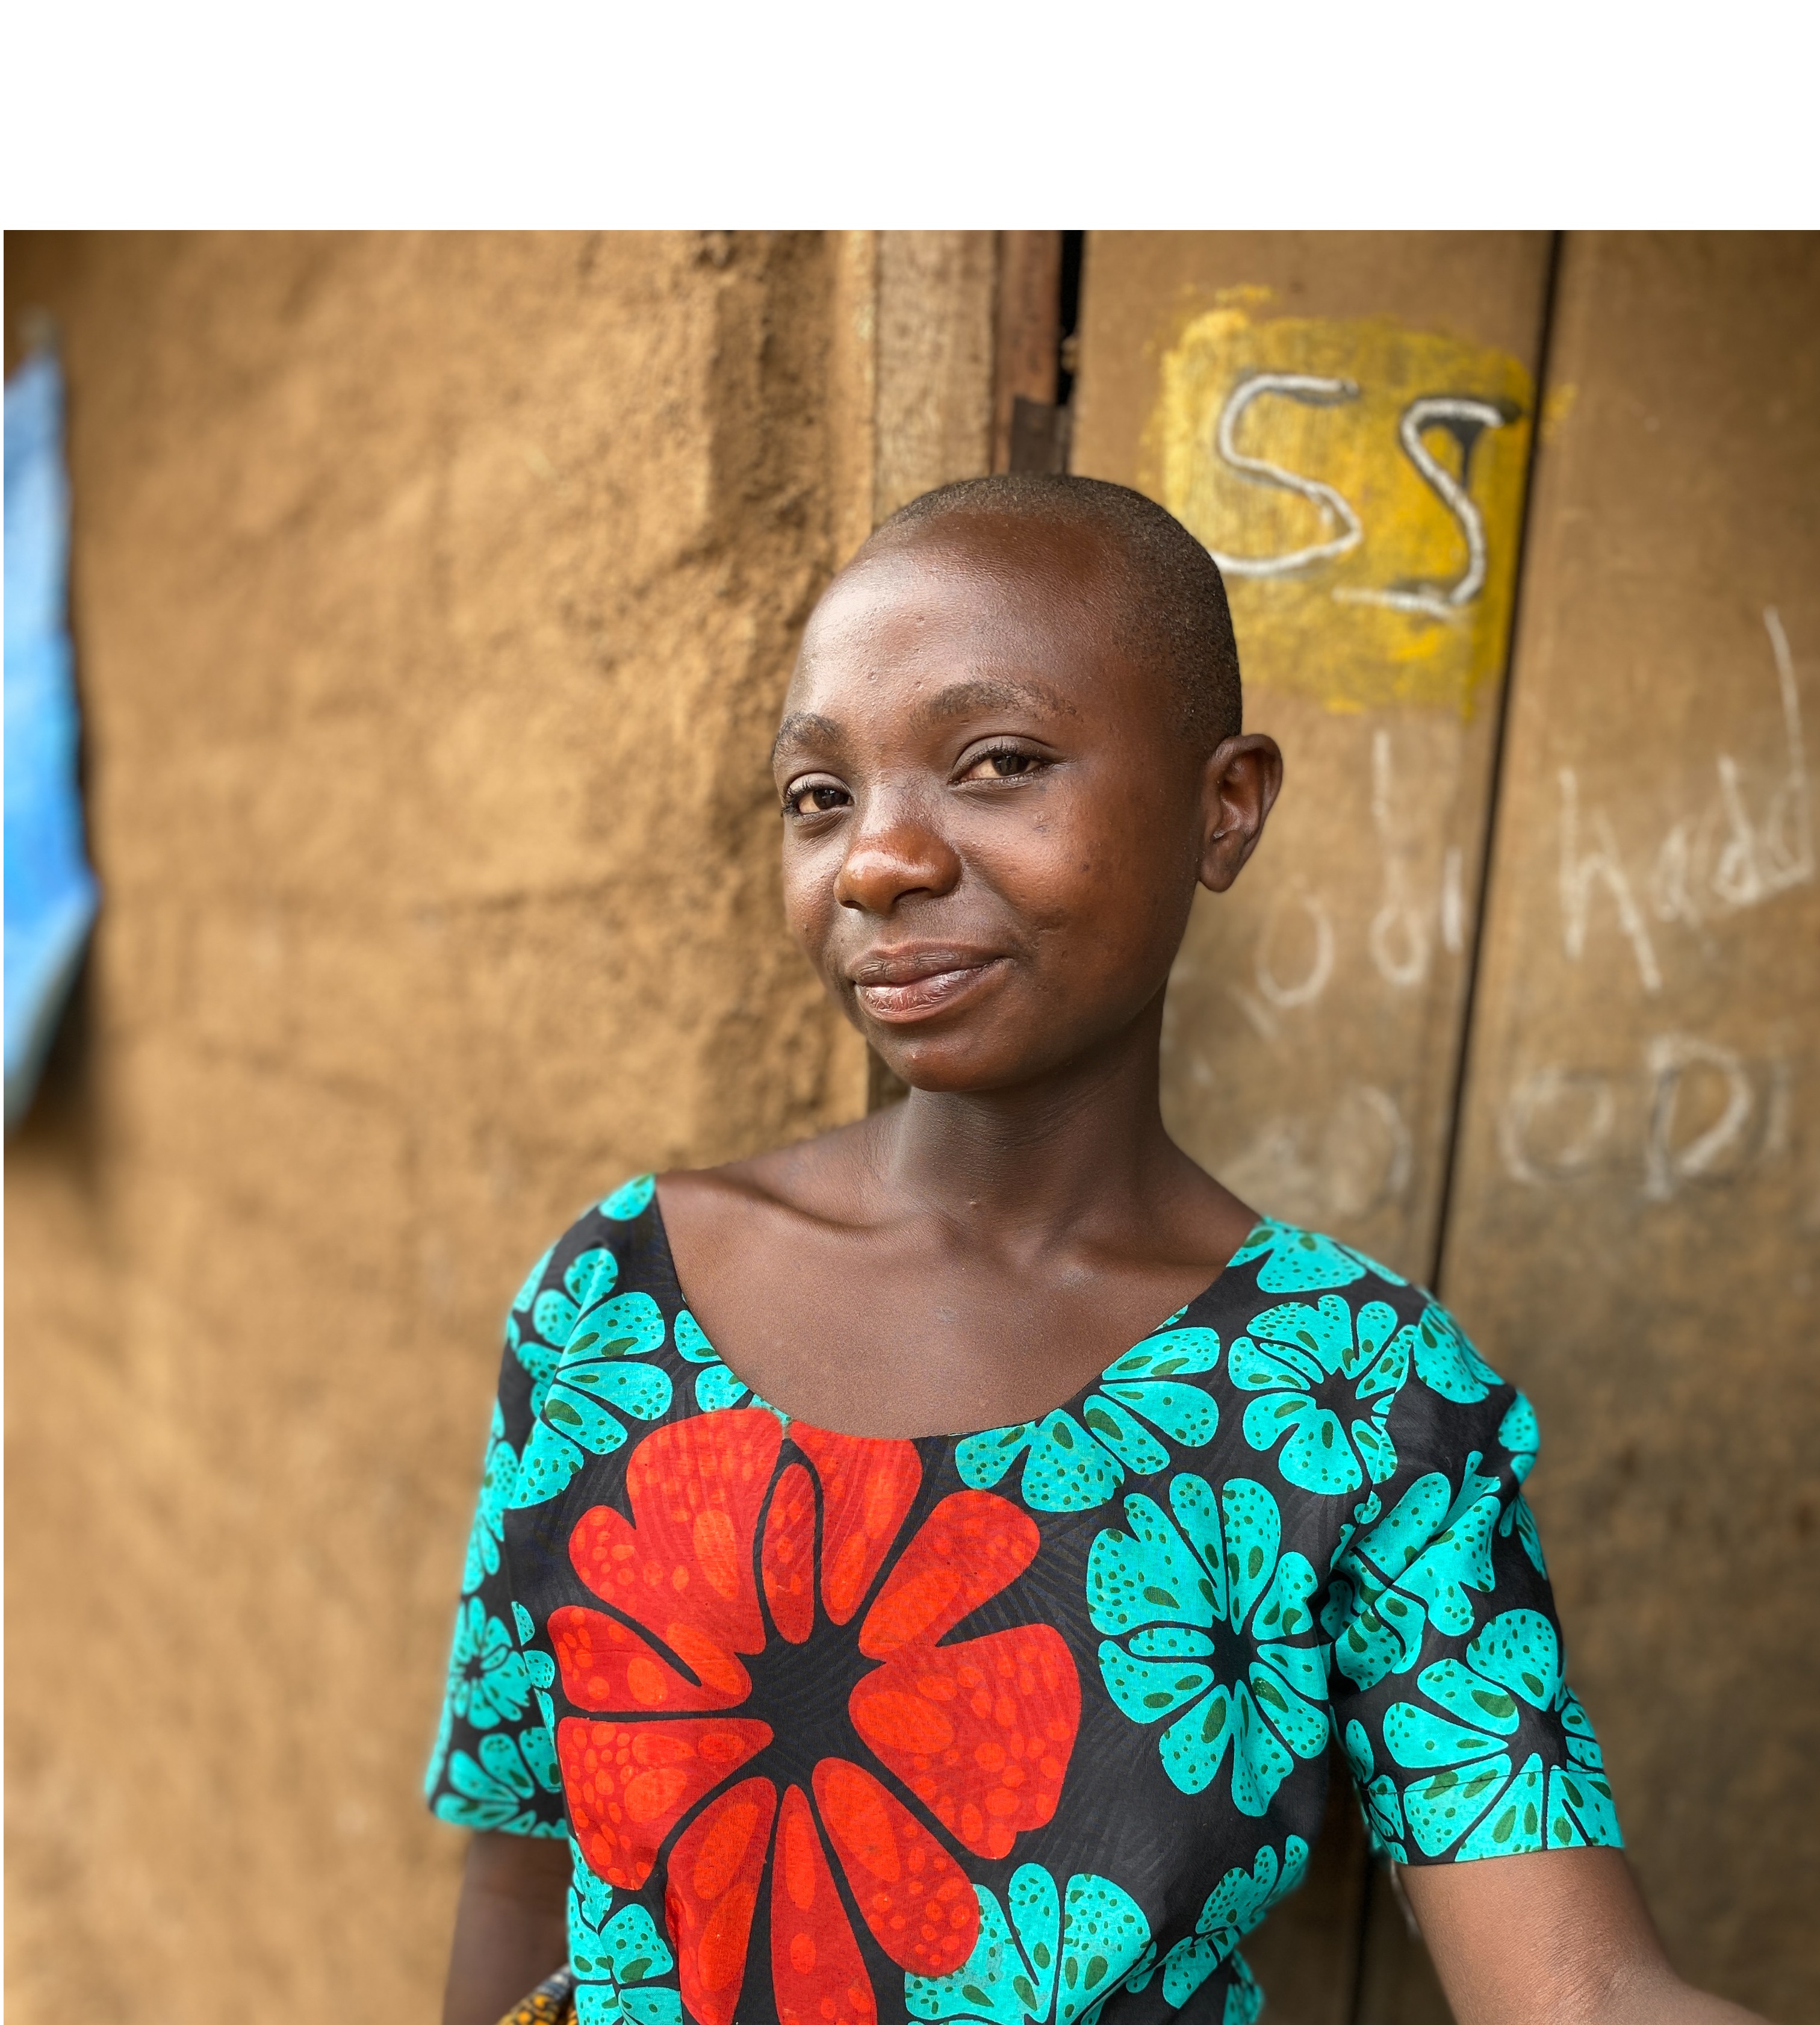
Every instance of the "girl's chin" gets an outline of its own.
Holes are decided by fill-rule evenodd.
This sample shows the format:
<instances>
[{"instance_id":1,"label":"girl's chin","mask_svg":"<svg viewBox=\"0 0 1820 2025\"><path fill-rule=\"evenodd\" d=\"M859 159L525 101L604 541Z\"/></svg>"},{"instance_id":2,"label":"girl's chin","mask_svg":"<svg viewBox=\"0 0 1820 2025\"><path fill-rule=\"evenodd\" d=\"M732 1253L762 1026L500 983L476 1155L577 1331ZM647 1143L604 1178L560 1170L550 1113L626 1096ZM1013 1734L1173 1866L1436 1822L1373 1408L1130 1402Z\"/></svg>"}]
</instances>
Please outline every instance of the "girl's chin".
<instances>
[{"instance_id":1,"label":"girl's chin","mask_svg":"<svg viewBox=\"0 0 1820 2025\"><path fill-rule=\"evenodd\" d=\"M869 1033L872 1049L888 1071L912 1090L932 1094L985 1094L1026 1084L1055 1065L1050 1050L1034 1046L1025 1051L981 1045L983 1040L955 1035L912 1040L901 1032Z\"/></svg>"}]
</instances>

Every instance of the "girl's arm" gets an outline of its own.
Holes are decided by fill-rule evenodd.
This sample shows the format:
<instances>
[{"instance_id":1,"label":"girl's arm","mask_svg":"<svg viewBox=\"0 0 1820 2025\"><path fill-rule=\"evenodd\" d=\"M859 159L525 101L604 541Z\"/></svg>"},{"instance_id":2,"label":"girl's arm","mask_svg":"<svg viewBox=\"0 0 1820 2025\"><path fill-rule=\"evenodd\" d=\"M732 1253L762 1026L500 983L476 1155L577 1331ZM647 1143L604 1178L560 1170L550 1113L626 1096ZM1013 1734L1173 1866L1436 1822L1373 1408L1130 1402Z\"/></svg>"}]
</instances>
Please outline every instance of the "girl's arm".
<instances>
[{"instance_id":1,"label":"girl's arm","mask_svg":"<svg viewBox=\"0 0 1820 2025\"><path fill-rule=\"evenodd\" d=\"M1449 2002L1460 2025L1744 2025L1757 2015L1690 1988L1672 1970L1623 1854L1614 1849L1587 1847L1404 1869L1401 1876Z\"/></svg>"},{"instance_id":2,"label":"girl's arm","mask_svg":"<svg viewBox=\"0 0 1820 2025\"><path fill-rule=\"evenodd\" d=\"M571 1865L567 1840L485 1832L475 1834L468 1854L458 1904L443 2008L443 2025L496 2025L518 2002L567 1959L565 1902Z\"/></svg>"}]
</instances>

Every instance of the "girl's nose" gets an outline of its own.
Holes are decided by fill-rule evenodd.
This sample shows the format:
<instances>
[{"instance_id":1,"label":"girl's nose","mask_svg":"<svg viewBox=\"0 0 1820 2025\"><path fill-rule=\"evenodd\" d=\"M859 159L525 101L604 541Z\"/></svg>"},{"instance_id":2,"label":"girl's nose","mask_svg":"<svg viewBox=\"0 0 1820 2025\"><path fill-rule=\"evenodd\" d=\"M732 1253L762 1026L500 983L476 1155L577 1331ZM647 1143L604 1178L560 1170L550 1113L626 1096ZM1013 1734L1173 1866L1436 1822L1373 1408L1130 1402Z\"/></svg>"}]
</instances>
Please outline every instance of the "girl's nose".
<instances>
[{"instance_id":1,"label":"girl's nose","mask_svg":"<svg viewBox=\"0 0 1820 2025\"><path fill-rule=\"evenodd\" d=\"M915 896L938 897L952 891L960 880L963 863L957 852L927 822L901 808L881 821L857 825L835 881L835 895L840 905L880 917L890 917L901 901Z\"/></svg>"}]
</instances>

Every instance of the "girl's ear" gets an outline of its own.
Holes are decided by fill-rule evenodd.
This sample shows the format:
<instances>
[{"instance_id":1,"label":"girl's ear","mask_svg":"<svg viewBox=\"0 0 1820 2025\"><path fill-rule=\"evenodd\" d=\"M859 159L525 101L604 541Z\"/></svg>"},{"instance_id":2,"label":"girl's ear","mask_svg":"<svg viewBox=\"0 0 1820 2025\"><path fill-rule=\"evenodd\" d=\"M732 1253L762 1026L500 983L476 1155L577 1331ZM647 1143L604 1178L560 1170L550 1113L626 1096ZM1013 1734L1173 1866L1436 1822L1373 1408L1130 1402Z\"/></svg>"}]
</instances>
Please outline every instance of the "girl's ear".
<instances>
[{"instance_id":1,"label":"girl's ear","mask_svg":"<svg viewBox=\"0 0 1820 2025\"><path fill-rule=\"evenodd\" d=\"M1202 792L1203 829L1198 876L1201 884L1218 893L1228 889L1257 845L1282 784L1283 762L1276 741L1266 734L1252 733L1226 738L1205 762Z\"/></svg>"}]
</instances>

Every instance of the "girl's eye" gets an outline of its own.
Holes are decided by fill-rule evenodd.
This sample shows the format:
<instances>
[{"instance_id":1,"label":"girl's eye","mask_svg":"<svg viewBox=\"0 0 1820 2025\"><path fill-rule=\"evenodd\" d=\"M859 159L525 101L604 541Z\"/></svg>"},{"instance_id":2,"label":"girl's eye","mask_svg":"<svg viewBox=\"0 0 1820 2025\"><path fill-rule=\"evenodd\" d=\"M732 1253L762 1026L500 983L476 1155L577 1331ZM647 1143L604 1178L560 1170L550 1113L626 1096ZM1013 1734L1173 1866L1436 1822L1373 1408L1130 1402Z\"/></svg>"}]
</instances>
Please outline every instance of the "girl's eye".
<instances>
[{"instance_id":1,"label":"girl's eye","mask_svg":"<svg viewBox=\"0 0 1820 2025\"><path fill-rule=\"evenodd\" d=\"M963 780L982 780L1014 778L1026 776L1040 770L1046 763L1037 755L1011 748L984 754L968 767L960 777Z\"/></svg>"},{"instance_id":2,"label":"girl's eye","mask_svg":"<svg viewBox=\"0 0 1820 2025\"><path fill-rule=\"evenodd\" d=\"M833 811L846 805L851 799L846 789L831 782L814 782L789 790L783 804L785 814L803 818Z\"/></svg>"}]
</instances>

